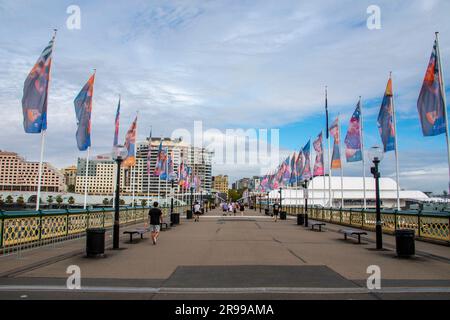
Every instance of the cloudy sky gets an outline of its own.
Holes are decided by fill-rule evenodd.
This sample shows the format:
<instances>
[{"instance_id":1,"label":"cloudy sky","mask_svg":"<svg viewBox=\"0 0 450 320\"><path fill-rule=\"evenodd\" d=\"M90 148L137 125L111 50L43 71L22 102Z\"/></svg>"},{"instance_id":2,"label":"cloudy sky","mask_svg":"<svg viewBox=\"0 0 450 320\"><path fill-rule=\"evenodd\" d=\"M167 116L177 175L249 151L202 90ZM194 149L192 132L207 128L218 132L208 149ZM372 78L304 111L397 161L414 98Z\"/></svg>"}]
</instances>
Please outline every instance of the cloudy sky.
<instances>
[{"instance_id":1,"label":"cloudy sky","mask_svg":"<svg viewBox=\"0 0 450 320\"><path fill-rule=\"evenodd\" d=\"M389 72L393 71L395 102L397 113L401 187L440 192L447 188L448 176L445 136L422 137L416 109L416 102L433 44L435 30L440 32L444 75L450 75L450 2L445 0L383 1L372 0L336 1L187 1L70 1L0 0L0 61L2 68L0 75L0 114L3 126L0 136L0 149L18 152L30 160L39 160L39 135L24 134L22 123L21 100L24 79L51 37L53 28L59 28L55 47L48 110L48 136L44 158L59 167L73 164L82 153L77 150L75 136L76 127L73 100L93 70L97 69L92 120L93 154L111 151L114 118L119 92L122 97L121 132L123 137L136 112L139 111L139 140L143 140L152 125L154 135L170 136L173 131L181 128L192 129L194 121L202 121L204 129L215 128L223 132L227 129L276 128L280 130L280 148L284 154L297 150L311 137L315 137L324 126L324 86L328 85L330 117L341 115L344 134L358 97L362 95L364 106L365 146L380 144L376 120ZM246 175L259 174L258 165L222 165L215 167L214 174L227 173L234 179ZM381 10L381 30L369 30L366 25L368 5L377 4ZM71 4L81 8L81 29L68 29L66 23L70 15L66 10ZM382 162L382 175L394 176L394 159L391 151ZM360 175L361 163L345 165L344 174Z\"/></svg>"}]
</instances>

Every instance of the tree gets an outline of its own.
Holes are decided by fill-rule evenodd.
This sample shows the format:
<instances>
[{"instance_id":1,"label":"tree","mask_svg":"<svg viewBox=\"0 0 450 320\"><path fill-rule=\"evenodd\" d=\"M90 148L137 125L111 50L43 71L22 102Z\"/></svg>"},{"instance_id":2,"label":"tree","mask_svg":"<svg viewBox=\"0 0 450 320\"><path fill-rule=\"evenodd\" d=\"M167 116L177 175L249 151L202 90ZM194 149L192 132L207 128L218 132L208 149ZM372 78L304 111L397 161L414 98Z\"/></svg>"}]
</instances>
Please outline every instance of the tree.
<instances>
[{"instance_id":1,"label":"tree","mask_svg":"<svg viewBox=\"0 0 450 320\"><path fill-rule=\"evenodd\" d=\"M16 199L16 203L20 206L23 206L25 203L24 198L22 195L20 196Z\"/></svg>"},{"instance_id":2,"label":"tree","mask_svg":"<svg viewBox=\"0 0 450 320\"><path fill-rule=\"evenodd\" d=\"M52 204L54 201L52 194L51 196L50 194L47 198L47 203Z\"/></svg>"},{"instance_id":3,"label":"tree","mask_svg":"<svg viewBox=\"0 0 450 320\"><path fill-rule=\"evenodd\" d=\"M8 204L13 204L13 197L10 195L9 194L6 198L6 199L5 203Z\"/></svg>"},{"instance_id":4,"label":"tree","mask_svg":"<svg viewBox=\"0 0 450 320\"><path fill-rule=\"evenodd\" d=\"M147 207L147 200L145 199L141 199L141 206L145 207L146 205Z\"/></svg>"},{"instance_id":5,"label":"tree","mask_svg":"<svg viewBox=\"0 0 450 320\"><path fill-rule=\"evenodd\" d=\"M75 185L72 184L68 185L67 190L67 191L72 193L75 192Z\"/></svg>"},{"instance_id":6,"label":"tree","mask_svg":"<svg viewBox=\"0 0 450 320\"><path fill-rule=\"evenodd\" d=\"M106 205L104 206L109 205L109 199L108 198L104 198L103 201L103 205Z\"/></svg>"},{"instance_id":7,"label":"tree","mask_svg":"<svg viewBox=\"0 0 450 320\"><path fill-rule=\"evenodd\" d=\"M73 196L70 196L68 199L68 203L71 205L73 205L75 202L75 200Z\"/></svg>"},{"instance_id":8,"label":"tree","mask_svg":"<svg viewBox=\"0 0 450 320\"><path fill-rule=\"evenodd\" d=\"M61 195L58 195L55 200L59 207L60 207L63 202L63 197L62 199Z\"/></svg>"},{"instance_id":9,"label":"tree","mask_svg":"<svg viewBox=\"0 0 450 320\"><path fill-rule=\"evenodd\" d=\"M444 189L443 194L446 198L448 196L448 192L445 190Z\"/></svg>"},{"instance_id":10,"label":"tree","mask_svg":"<svg viewBox=\"0 0 450 320\"><path fill-rule=\"evenodd\" d=\"M119 201L119 205L125 205L125 200L124 199L120 199Z\"/></svg>"},{"instance_id":11,"label":"tree","mask_svg":"<svg viewBox=\"0 0 450 320\"><path fill-rule=\"evenodd\" d=\"M4 204L3 196L1 194L0 196L0 206L3 206Z\"/></svg>"},{"instance_id":12,"label":"tree","mask_svg":"<svg viewBox=\"0 0 450 320\"><path fill-rule=\"evenodd\" d=\"M243 190L241 188L240 190L230 189L228 192L228 196L230 200L234 202L241 198L243 194Z\"/></svg>"}]
</instances>

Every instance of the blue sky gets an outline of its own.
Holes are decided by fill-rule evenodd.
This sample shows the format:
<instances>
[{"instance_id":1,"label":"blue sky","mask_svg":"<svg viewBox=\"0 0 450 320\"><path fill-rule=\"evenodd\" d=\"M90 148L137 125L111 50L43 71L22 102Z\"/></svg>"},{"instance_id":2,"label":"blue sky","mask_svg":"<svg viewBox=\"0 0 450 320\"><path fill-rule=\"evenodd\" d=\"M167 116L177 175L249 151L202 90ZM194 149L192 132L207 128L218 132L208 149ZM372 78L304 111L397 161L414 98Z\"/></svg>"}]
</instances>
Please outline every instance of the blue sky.
<instances>
[{"instance_id":1,"label":"blue sky","mask_svg":"<svg viewBox=\"0 0 450 320\"><path fill-rule=\"evenodd\" d=\"M358 98L362 95L364 106L366 147L380 143L376 125L376 118L389 73L393 72L395 98L398 124L398 139L402 187L439 192L447 188L448 168L444 136L422 138L416 110L416 102L430 54L436 29L441 32L441 52L446 80L450 84L450 2L443 0L384 1L191 1L35 1L0 0L0 61L3 70L0 74L0 118L5 119L0 140L0 149L15 151L32 160L37 160L39 153L39 136L25 134L22 127L21 100L23 82L32 66L50 38L54 27L59 29L55 48L49 101L48 132L45 159L60 167L76 163L76 157L82 155L76 148L73 99L87 80L93 68L97 69L92 120L93 153L110 152L118 93L122 94L121 136L123 137L137 110L140 114L139 139L143 139L152 124L155 135L169 135L177 128L192 128L194 120L202 120L205 128L280 128L281 148L286 152L300 149L310 136L316 136L324 124L324 86L328 85L330 117L341 114L343 135ZM381 30L370 30L366 27L367 7L373 3L381 7ZM215 173L228 173L232 179L259 173L256 167L215 167ZM81 8L81 30L66 29L67 7L74 4ZM394 176L394 163L391 152L382 163L382 173L386 176ZM358 175L360 163L345 166L345 174Z\"/></svg>"}]
</instances>

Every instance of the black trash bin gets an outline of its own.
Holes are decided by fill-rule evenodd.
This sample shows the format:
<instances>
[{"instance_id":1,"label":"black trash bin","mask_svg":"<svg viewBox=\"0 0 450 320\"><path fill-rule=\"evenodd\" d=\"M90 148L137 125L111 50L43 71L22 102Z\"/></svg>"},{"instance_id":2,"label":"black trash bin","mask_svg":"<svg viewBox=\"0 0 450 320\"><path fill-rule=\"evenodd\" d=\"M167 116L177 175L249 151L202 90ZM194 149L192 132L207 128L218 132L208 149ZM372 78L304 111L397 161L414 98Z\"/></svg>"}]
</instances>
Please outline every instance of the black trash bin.
<instances>
[{"instance_id":1,"label":"black trash bin","mask_svg":"<svg viewBox=\"0 0 450 320\"><path fill-rule=\"evenodd\" d=\"M286 220L286 215L287 215L286 211L281 211L280 214L280 220Z\"/></svg>"},{"instance_id":2,"label":"black trash bin","mask_svg":"<svg viewBox=\"0 0 450 320\"><path fill-rule=\"evenodd\" d=\"M180 223L180 214L178 213L172 213L171 216L171 223L172 225L176 225Z\"/></svg>"},{"instance_id":3,"label":"black trash bin","mask_svg":"<svg viewBox=\"0 0 450 320\"><path fill-rule=\"evenodd\" d=\"M90 228L92 229L87 229L86 234L86 253L88 257L94 257L101 256L104 254L105 248L105 229L101 228Z\"/></svg>"},{"instance_id":4,"label":"black trash bin","mask_svg":"<svg viewBox=\"0 0 450 320\"><path fill-rule=\"evenodd\" d=\"M297 214L297 225L303 225L305 220L305 214Z\"/></svg>"},{"instance_id":5,"label":"black trash bin","mask_svg":"<svg viewBox=\"0 0 450 320\"><path fill-rule=\"evenodd\" d=\"M201 208L201 214L204 214L205 213L205 209L203 208Z\"/></svg>"},{"instance_id":6,"label":"black trash bin","mask_svg":"<svg viewBox=\"0 0 450 320\"><path fill-rule=\"evenodd\" d=\"M193 217L193 215L192 210L187 210L186 214L186 218L188 219L192 219Z\"/></svg>"},{"instance_id":7,"label":"black trash bin","mask_svg":"<svg viewBox=\"0 0 450 320\"><path fill-rule=\"evenodd\" d=\"M266 208L265 211L265 215L269 215L269 209Z\"/></svg>"},{"instance_id":8,"label":"black trash bin","mask_svg":"<svg viewBox=\"0 0 450 320\"><path fill-rule=\"evenodd\" d=\"M415 231L411 229L399 229L401 230L396 230L395 234L396 240L396 251L398 256L401 257L407 257L411 256L415 254Z\"/></svg>"}]
</instances>

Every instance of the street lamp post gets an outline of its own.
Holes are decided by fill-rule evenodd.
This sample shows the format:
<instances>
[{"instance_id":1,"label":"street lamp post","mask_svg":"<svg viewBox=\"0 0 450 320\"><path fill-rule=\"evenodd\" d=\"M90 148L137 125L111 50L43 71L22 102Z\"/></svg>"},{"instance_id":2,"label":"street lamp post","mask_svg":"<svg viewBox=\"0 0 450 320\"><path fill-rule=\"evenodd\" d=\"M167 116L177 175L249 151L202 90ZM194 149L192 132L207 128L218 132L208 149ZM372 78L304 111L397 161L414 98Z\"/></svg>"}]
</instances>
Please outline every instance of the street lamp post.
<instances>
[{"instance_id":1,"label":"street lamp post","mask_svg":"<svg viewBox=\"0 0 450 320\"><path fill-rule=\"evenodd\" d=\"M282 210L282 189L280 186L279 190L280 196L280 213Z\"/></svg>"},{"instance_id":2,"label":"street lamp post","mask_svg":"<svg viewBox=\"0 0 450 320\"><path fill-rule=\"evenodd\" d=\"M170 209L171 215L172 216L174 212L174 179L171 179L171 205Z\"/></svg>"},{"instance_id":3,"label":"street lamp post","mask_svg":"<svg viewBox=\"0 0 450 320\"><path fill-rule=\"evenodd\" d=\"M191 202L190 200L191 204L191 208L193 214L194 212L194 197L193 193L194 189L193 187L190 188L191 192Z\"/></svg>"},{"instance_id":4,"label":"street lamp post","mask_svg":"<svg viewBox=\"0 0 450 320\"><path fill-rule=\"evenodd\" d=\"M303 183L304 191L304 195L305 213L304 211L305 217L304 226L307 227L308 227L308 184L309 180L304 180Z\"/></svg>"},{"instance_id":5,"label":"street lamp post","mask_svg":"<svg viewBox=\"0 0 450 320\"><path fill-rule=\"evenodd\" d=\"M268 213L270 209L269 206L270 198L269 194L271 193L267 192L267 209Z\"/></svg>"},{"instance_id":6,"label":"street lamp post","mask_svg":"<svg viewBox=\"0 0 450 320\"><path fill-rule=\"evenodd\" d=\"M382 240L382 231L381 208L381 201L380 196L379 177L380 179L379 164L383 157L383 150L377 146L373 146L369 152L369 156L372 161L374 165L371 169L371 173L372 173L375 179L376 203L376 249L380 251L383 247Z\"/></svg>"},{"instance_id":7,"label":"street lamp post","mask_svg":"<svg viewBox=\"0 0 450 320\"><path fill-rule=\"evenodd\" d=\"M260 214L262 210L261 206L262 204L262 196L260 192L259 197L259 210Z\"/></svg>"},{"instance_id":8,"label":"street lamp post","mask_svg":"<svg viewBox=\"0 0 450 320\"><path fill-rule=\"evenodd\" d=\"M127 154L127 150L121 145L118 145L113 148L113 155L112 153L113 160L115 160L117 164L116 182L115 199L115 212L114 216L113 235L113 249L119 249L120 221L120 177L121 171L120 173L121 164Z\"/></svg>"}]
</instances>

